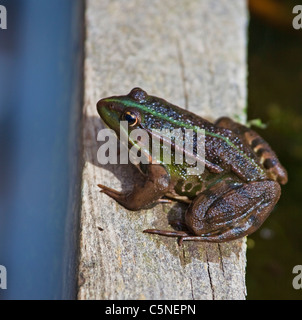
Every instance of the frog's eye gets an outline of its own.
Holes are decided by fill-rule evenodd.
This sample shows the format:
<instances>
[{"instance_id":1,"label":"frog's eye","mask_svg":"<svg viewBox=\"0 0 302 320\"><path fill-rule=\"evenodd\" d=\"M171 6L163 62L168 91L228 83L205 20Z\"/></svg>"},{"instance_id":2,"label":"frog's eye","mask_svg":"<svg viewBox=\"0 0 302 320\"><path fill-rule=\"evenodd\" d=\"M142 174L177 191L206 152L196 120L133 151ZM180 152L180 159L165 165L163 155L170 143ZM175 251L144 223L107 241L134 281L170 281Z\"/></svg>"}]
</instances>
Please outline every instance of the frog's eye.
<instances>
[{"instance_id":1,"label":"frog's eye","mask_svg":"<svg viewBox=\"0 0 302 320\"><path fill-rule=\"evenodd\" d=\"M140 114L137 112L131 110L127 110L123 113L122 118L122 119L128 122L129 126L134 126L138 124L139 124L140 120Z\"/></svg>"}]
</instances>

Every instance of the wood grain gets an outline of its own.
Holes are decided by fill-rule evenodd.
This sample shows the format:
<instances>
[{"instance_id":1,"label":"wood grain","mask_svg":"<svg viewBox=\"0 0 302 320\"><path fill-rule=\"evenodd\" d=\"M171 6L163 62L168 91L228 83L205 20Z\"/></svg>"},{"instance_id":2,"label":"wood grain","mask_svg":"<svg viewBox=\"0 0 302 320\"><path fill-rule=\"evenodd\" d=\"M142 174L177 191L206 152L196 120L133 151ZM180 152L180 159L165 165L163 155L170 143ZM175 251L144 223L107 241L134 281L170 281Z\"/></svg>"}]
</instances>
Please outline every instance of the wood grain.
<instances>
[{"instance_id":1,"label":"wood grain","mask_svg":"<svg viewBox=\"0 0 302 320\"><path fill-rule=\"evenodd\" d=\"M128 211L104 194L100 193L97 187L99 183L121 190L131 189L137 181L137 171L130 165L100 165L97 160L97 151L100 145L97 139L97 132L104 127L96 111L96 102L105 96L126 94L134 87L139 86L150 94L158 96L212 120L224 114L240 121L245 122L246 84L246 38L247 16L245 1L239 0L183 0L179 1L167 0L87 0L86 12L85 101L83 112L83 148L84 166L82 176L82 200L78 299L245 299L246 292L245 283L246 248L245 239L219 244L195 242L186 242L179 248L176 239L141 233L144 229L151 228L169 229L169 220L183 215L185 207L177 203L156 205L153 209L136 212Z\"/></svg>"}]
</instances>

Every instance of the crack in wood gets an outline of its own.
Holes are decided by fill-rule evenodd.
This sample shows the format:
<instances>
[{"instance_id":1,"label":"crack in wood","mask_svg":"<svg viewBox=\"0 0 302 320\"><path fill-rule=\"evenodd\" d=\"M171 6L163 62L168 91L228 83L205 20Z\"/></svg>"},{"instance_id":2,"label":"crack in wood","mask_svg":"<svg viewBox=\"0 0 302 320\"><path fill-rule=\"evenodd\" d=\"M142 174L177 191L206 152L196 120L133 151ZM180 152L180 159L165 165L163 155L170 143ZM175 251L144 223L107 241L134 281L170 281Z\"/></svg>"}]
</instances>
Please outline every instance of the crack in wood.
<instances>
[{"instance_id":1,"label":"crack in wood","mask_svg":"<svg viewBox=\"0 0 302 320\"><path fill-rule=\"evenodd\" d=\"M213 283L210 269L209 259L208 258L208 254L206 250L206 258L207 268L209 280L212 294L212 300L215 300L215 292Z\"/></svg>"},{"instance_id":2,"label":"crack in wood","mask_svg":"<svg viewBox=\"0 0 302 320\"><path fill-rule=\"evenodd\" d=\"M219 243L218 244L218 248L220 261L220 265L224 278L225 276L224 267L223 260L223 256L221 251L221 247Z\"/></svg>"},{"instance_id":3,"label":"crack in wood","mask_svg":"<svg viewBox=\"0 0 302 320\"><path fill-rule=\"evenodd\" d=\"M192 296L192 300L195 300L194 295L194 291L193 282L192 278L190 278L191 292Z\"/></svg>"}]
</instances>

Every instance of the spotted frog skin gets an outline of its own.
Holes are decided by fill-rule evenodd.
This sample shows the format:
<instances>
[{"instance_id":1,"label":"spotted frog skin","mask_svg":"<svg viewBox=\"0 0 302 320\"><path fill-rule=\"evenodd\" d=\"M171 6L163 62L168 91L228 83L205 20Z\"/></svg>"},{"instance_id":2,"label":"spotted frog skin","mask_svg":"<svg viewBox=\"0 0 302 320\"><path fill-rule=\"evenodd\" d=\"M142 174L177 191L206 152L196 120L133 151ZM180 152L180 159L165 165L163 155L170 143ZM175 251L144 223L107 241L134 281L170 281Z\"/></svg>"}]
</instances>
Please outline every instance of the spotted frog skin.
<instances>
[{"instance_id":1,"label":"spotted frog skin","mask_svg":"<svg viewBox=\"0 0 302 320\"><path fill-rule=\"evenodd\" d=\"M140 172L144 175L145 181L143 186L135 186L131 192L123 193L100 184L101 191L109 196L128 209L134 211L149 207L160 202L166 202L171 199L187 202L189 204L185 214L185 223L182 223L182 231L177 231L149 229L143 232L175 237L179 237L180 242L187 240L214 242L223 242L237 239L250 234L259 228L273 209L279 199L281 192L280 184L285 184L287 180L287 173L278 160L276 155L266 141L254 131L226 117L221 118L212 123L188 111L174 105L160 98L150 96L143 90L135 87L128 95L111 97L100 100L97 104L97 110L104 122L119 135L120 129L119 125L121 120L128 121L129 133L137 127L147 132L151 142L154 129L191 129L195 132L203 128L205 134L205 157L203 173L195 175L188 175L186 170L190 165L186 164L178 165L173 162L167 165L163 162L140 165ZM171 142L171 150L175 152L175 143ZM150 159L152 152L144 151ZM129 138L129 148L133 145ZM196 149L196 139L193 147Z\"/></svg>"}]
</instances>

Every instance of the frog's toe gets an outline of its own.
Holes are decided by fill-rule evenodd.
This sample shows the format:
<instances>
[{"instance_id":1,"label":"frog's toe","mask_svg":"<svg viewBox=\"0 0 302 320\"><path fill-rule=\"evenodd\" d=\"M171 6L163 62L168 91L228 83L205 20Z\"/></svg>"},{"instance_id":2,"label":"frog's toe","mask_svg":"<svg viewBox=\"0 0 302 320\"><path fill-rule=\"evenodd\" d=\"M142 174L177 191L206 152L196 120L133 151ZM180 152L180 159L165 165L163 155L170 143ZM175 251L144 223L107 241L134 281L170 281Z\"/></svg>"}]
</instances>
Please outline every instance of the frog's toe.
<instances>
[{"instance_id":1,"label":"frog's toe","mask_svg":"<svg viewBox=\"0 0 302 320\"><path fill-rule=\"evenodd\" d=\"M151 229L147 229L142 232L146 233L155 234L163 236L172 237L179 237L180 239L178 243L181 247L182 243L182 239L187 237L191 237L192 235L185 231L175 231L167 230Z\"/></svg>"},{"instance_id":2,"label":"frog's toe","mask_svg":"<svg viewBox=\"0 0 302 320\"><path fill-rule=\"evenodd\" d=\"M123 194L121 192L114 189L108 187L101 184L96 185L101 189L100 192L103 193L107 194L107 195L112 197Z\"/></svg>"}]
</instances>

